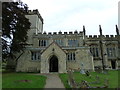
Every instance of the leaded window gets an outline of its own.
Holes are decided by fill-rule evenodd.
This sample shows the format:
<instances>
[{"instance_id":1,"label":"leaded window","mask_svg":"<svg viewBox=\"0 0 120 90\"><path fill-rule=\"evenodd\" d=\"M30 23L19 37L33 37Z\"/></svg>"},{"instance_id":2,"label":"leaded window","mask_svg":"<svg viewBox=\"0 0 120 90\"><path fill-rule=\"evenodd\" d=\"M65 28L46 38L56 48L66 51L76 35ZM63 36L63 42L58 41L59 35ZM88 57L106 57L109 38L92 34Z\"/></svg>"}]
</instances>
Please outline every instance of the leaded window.
<instances>
[{"instance_id":1,"label":"leaded window","mask_svg":"<svg viewBox=\"0 0 120 90\"><path fill-rule=\"evenodd\" d=\"M107 47L107 53L108 57L115 57L116 56L115 49L114 47Z\"/></svg>"},{"instance_id":2,"label":"leaded window","mask_svg":"<svg viewBox=\"0 0 120 90\"><path fill-rule=\"evenodd\" d=\"M74 39L70 39L69 41L68 39L68 46L78 46L78 40Z\"/></svg>"},{"instance_id":3,"label":"leaded window","mask_svg":"<svg viewBox=\"0 0 120 90\"><path fill-rule=\"evenodd\" d=\"M94 58L95 57L99 57L99 51L98 47L90 47L90 51Z\"/></svg>"},{"instance_id":4,"label":"leaded window","mask_svg":"<svg viewBox=\"0 0 120 90\"><path fill-rule=\"evenodd\" d=\"M40 60L40 52L31 51L31 60Z\"/></svg>"},{"instance_id":5,"label":"leaded window","mask_svg":"<svg viewBox=\"0 0 120 90\"><path fill-rule=\"evenodd\" d=\"M75 60L76 59L75 52L70 52L68 53L67 54L67 59L68 61Z\"/></svg>"},{"instance_id":6,"label":"leaded window","mask_svg":"<svg viewBox=\"0 0 120 90\"><path fill-rule=\"evenodd\" d=\"M60 39L54 41L56 42L56 43L61 46L63 45L63 41Z\"/></svg>"},{"instance_id":7,"label":"leaded window","mask_svg":"<svg viewBox=\"0 0 120 90\"><path fill-rule=\"evenodd\" d=\"M47 40L39 40L39 46L47 46Z\"/></svg>"}]
</instances>

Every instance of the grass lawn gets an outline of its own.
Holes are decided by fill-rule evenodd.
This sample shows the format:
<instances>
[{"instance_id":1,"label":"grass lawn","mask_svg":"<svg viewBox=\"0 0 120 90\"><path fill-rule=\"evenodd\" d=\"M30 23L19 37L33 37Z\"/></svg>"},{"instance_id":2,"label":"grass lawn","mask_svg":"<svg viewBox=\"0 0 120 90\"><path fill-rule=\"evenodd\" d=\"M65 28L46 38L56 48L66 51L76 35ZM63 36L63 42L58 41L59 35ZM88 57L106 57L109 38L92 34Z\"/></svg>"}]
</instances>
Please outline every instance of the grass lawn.
<instances>
[{"instance_id":1,"label":"grass lawn","mask_svg":"<svg viewBox=\"0 0 120 90\"><path fill-rule=\"evenodd\" d=\"M45 76L37 75L33 75L34 73L33 74L27 73L4 73L2 76L2 88L44 88L44 86L46 82L46 77Z\"/></svg>"},{"instance_id":2,"label":"grass lawn","mask_svg":"<svg viewBox=\"0 0 120 90\"><path fill-rule=\"evenodd\" d=\"M82 80L84 80L88 82L89 83L91 84L88 85L93 86L103 86L106 78L107 79L109 80L109 88L117 88L119 86L118 83L118 71L109 71L107 74L95 72L90 72L91 77L89 77L84 74L80 74L80 72L74 72L73 74L74 78L77 83L81 83ZM64 85L66 88L70 88L70 87L67 82L68 78L68 75L66 74L59 74L59 76L64 84ZM99 82L98 83L94 83L96 81L97 81L96 78L97 75L99 78ZM92 83L90 82L94 82Z\"/></svg>"}]
</instances>

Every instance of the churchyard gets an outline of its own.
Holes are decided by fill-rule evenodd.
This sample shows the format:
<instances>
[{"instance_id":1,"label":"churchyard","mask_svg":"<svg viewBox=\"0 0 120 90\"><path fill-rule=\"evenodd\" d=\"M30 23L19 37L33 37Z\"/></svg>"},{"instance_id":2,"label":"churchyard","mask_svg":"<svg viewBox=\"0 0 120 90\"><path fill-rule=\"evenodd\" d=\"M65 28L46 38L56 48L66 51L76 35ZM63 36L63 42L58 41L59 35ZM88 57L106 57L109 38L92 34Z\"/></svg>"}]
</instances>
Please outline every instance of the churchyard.
<instances>
[{"instance_id":1,"label":"churchyard","mask_svg":"<svg viewBox=\"0 0 120 90\"><path fill-rule=\"evenodd\" d=\"M65 87L68 88L72 88L70 87L75 88L118 88L120 85L117 84L120 84L120 83L118 83L119 81L118 74L119 76L120 71L116 70L109 70L111 71L99 72L89 72L89 74L85 73L87 74L82 74L79 72L71 72L67 74L59 74L59 76L64 84Z\"/></svg>"},{"instance_id":2,"label":"churchyard","mask_svg":"<svg viewBox=\"0 0 120 90\"><path fill-rule=\"evenodd\" d=\"M118 82L119 80L118 76L119 76L120 71L116 70L111 70L107 71L103 72L105 73L101 72L88 72L84 74L81 74L81 73L77 71L75 72L71 72L58 74L66 89L67 88L118 88L120 86ZM39 74L33 73L3 73L2 76L2 87L5 88L44 88L46 81L46 77ZM51 82L52 84L52 81Z\"/></svg>"}]
</instances>

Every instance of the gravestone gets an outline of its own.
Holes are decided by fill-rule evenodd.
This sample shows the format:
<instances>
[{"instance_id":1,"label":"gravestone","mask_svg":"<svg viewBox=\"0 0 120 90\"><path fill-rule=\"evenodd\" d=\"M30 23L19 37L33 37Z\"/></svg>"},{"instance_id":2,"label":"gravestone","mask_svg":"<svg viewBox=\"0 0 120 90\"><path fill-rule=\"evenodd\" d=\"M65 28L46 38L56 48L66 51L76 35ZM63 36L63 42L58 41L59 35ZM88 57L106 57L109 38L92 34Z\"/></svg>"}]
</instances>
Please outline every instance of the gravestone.
<instances>
[{"instance_id":1,"label":"gravestone","mask_svg":"<svg viewBox=\"0 0 120 90\"><path fill-rule=\"evenodd\" d=\"M83 68L84 68L84 64L82 62L81 64L81 68L80 72L81 74L85 74L85 72Z\"/></svg>"},{"instance_id":2,"label":"gravestone","mask_svg":"<svg viewBox=\"0 0 120 90\"><path fill-rule=\"evenodd\" d=\"M89 71L84 72L86 73L86 76L90 76L90 75Z\"/></svg>"},{"instance_id":3,"label":"gravestone","mask_svg":"<svg viewBox=\"0 0 120 90\"><path fill-rule=\"evenodd\" d=\"M89 88L88 82L83 80L80 85L80 88Z\"/></svg>"}]
</instances>

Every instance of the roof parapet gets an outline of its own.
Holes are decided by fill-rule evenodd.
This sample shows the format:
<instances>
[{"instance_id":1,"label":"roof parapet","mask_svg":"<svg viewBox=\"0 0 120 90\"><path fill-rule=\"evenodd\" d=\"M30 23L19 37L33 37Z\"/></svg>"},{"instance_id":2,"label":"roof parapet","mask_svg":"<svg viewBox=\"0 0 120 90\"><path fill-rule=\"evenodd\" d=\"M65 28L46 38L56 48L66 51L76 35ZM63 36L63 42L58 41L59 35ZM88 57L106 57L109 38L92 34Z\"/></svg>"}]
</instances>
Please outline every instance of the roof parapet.
<instances>
[{"instance_id":1,"label":"roof parapet","mask_svg":"<svg viewBox=\"0 0 120 90\"><path fill-rule=\"evenodd\" d=\"M73 34L74 33L70 31L69 34Z\"/></svg>"},{"instance_id":2,"label":"roof parapet","mask_svg":"<svg viewBox=\"0 0 120 90\"><path fill-rule=\"evenodd\" d=\"M102 38L107 39L114 39L119 35L86 35L85 37L88 39L98 39Z\"/></svg>"},{"instance_id":3,"label":"roof parapet","mask_svg":"<svg viewBox=\"0 0 120 90\"><path fill-rule=\"evenodd\" d=\"M61 30L60 32L59 30L58 34L62 34Z\"/></svg>"},{"instance_id":4,"label":"roof parapet","mask_svg":"<svg viewBox=\"0 0 120 90\"><path fill-rule=\"evenodd\" d=\"M78 34L78 31L74 31L74 34Z\"/></svg>"},{"instance_id":5,"label":"roof parapet","mask_svg":"<svg viewBox=\"0 0 120 90\"><path fill-rule=\"evenodd\" d=\"M47 33L50 35L53 33L49 32Z\"/></svg>"},{"instance_id":6,"label":"roof parapet","mask_svg":"<svg viewBox=\"0 0 120 90\"><path fill-rule=\"evenodd\" d=\"M70 31L69 33L67 32L62 33L61 31L59 32L50 32L46 33L46 32L41 33L37 33L40 34L53 35L79 35L83 36L83 31L80 31L78 34L78 31L73 31L75 32Z\"/></svg>"},{"instance_id":7,"label":"roof parapet","mask_svg":"<svg viewBox=\"0 0 120 90\"><path fill-rule=\"evenodd\" d=\"M58 34L56 33L58 32L53 32L54 35Z\"/></svg>"},{"instance_id":8,"label":"roof parapet","mask_svg":"<svg viewBox=\"0 0 120 90\"><path fill-rule=\"evenodd\" d=\"M67 34L67 32L64 32L64 34Z\"/></svg>"}]
</instances>

